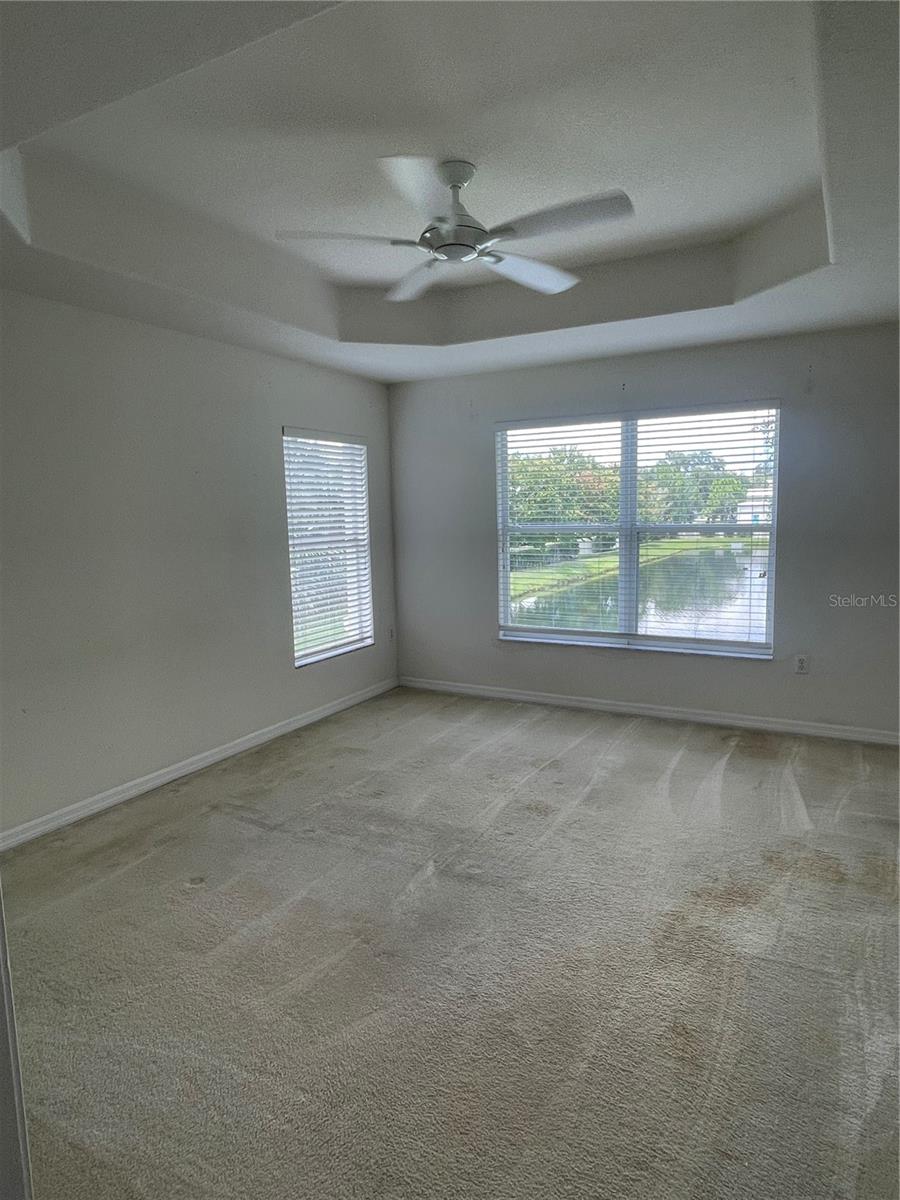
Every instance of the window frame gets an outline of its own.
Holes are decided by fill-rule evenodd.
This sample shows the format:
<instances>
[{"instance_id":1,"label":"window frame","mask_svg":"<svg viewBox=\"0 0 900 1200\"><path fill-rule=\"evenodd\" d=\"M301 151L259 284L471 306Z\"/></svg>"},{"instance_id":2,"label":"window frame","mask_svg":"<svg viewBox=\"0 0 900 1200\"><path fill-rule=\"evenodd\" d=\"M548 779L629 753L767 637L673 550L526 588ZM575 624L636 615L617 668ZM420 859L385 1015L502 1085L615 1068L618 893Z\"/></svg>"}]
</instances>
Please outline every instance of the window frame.
<instances>
[{"instance_id":1,"label":"window frame","mask_svg":"<svg viewBox=\"0 0 900 1200\"><path fill-rule=\"evenodd\" d=\"M782 404L780 399L768 397L759 399L634 410L500 421L495 424L495 478L497 510L498 619L500 642L625 649L772 661L774 654L775 581ZM659 525L637 521L637 446L638 423L643 420L750 412L758 410L774 412L776 424L773 457L771 516L769 522ZM748 529L768 534L765 642L743 642L720 639L688 638L636 633L641 533L746 533ZM512 430L550 429L593 424L618 424L622 425L620 480L626 479L626 462L635 486L620 491L620 521L615 523L533 523L511 524L508 520L508 466L506 433ZM593 534L611 532L620 538L619 598L631 611L634 632L573 630L514 625L508 620L509 532L553 532ZM632 548L622 551L623 530ZM622 572L621 565L626 558L629 564L628 572Z\"/></svg>"},{"instance_id":2,"label":"window frame","mask_svg":"<svg viewBox=\"0 0 900 1200\"><path fill-rule=\"evenodd\" d=\"M293 668L298 669L373 646L375 642L374 590L371 547L371 494L368 463L369 440L363 436L312 429L283 426L281 432L282 479L288 558ZM365 559L368 575L368 624L371 631L369 635L321 648L298 656L296 648L297 614L294 608L294 583L290 523L291 516L285 453L285 441L291 439L362 447L364 454L363 460L365 507Z\"/></svg>"}]
</instances>

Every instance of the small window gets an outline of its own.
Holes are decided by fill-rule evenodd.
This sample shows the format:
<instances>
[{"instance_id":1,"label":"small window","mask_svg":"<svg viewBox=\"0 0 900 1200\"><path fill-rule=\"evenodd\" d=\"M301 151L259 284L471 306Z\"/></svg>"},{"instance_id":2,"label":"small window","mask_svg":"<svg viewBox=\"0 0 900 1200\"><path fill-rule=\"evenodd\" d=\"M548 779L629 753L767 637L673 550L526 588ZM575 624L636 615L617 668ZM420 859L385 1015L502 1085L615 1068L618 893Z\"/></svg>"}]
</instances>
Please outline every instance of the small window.
<instances>
[{"instance_id":1,"label":"small window","mask_svg":"<svg viewBox=\"0 0 900 1200\"><path fill-rule=\"evenodd\" d=\"M373 644L374 638L368 506L367 447L361 440L284 428L283 444L289 547L295 667Z\"/></svg>"},{"instance_id":2,"label":"small window","mask_svg":"<svg viewBox=\"0 0 900 1200\"><path fill-rule=\"evenodd\" d=\"M772 643L778 409L758 408L605 421L511 426L497 432L497 459L500 589L500 635L503 639L606 645L771 657Z\"/></svg>"}]
</instances>

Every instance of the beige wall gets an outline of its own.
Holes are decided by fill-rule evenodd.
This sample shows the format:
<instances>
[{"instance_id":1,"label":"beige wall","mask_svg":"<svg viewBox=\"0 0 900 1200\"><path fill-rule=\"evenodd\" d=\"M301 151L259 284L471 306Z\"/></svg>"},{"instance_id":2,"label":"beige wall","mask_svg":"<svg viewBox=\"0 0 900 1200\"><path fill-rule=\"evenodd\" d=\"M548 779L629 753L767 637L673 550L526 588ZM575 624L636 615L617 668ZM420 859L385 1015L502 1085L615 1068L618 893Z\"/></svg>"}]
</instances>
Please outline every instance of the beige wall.
<instances>
[{"instance_id":1,"label":"beige wall","mask_svg":"<svg viewBox=\"0 0 900 1200\"><path fill-rule=\"evenodd\" d=\"M897 608L832 608L830 594L897 593L897 327L891 325L400 385L391 388L401 676L411 678L659 707L847 727L867 733L896 730ZM493 433L495 421L590 414L772 398L782 401L774 662L763 662L628 650L502 643L497 640L497 570ZM810 675L793 674L793 655L811 654Z\"/></svg>"},{"instance_id":2,"label":"beige wall","mask_svg":"<svg viewBox=\"0 0 900 1200\"><path fill-rule=\"evenodd\" d=\"M4 293L2 376L2 827L8 829L388 680L395 675L387 394L381 384L15 293ZM293 667L289 583L280 435L283 425L363 435L369 444L376 645L298 670Z\"/></svg>"}]
</instances>

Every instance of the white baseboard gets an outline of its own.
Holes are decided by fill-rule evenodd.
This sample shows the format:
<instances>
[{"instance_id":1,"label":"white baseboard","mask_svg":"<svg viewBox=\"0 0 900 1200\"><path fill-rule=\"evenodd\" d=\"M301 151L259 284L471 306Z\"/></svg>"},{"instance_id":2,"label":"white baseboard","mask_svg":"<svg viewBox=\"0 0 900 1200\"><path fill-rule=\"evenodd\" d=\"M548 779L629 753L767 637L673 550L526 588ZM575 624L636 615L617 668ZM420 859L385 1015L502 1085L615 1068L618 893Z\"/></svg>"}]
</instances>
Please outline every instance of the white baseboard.
<instances>
[{"instance_id":1,"label":"white baseboard","mask_svg":"<svg viewBox=\"0 0 900 1200\"><path fill-rule=\"evenodd\" d=\"M893 745L898 743L898 733L891 731L758 716L625 702L511 689L401 676L399 684L406 687L480 697L585 709L636 716L643 716L783 733Z\"/></svg>"},{"instance_id":2,"label":"white baseboard","mask_svg":"<svg viewBox=\"0 0 900 1200\"><path fill-rule=\"evenodd\" d=\"M398 679L391 678L302 714L246 735L231 742L156 771L22 824L0 834L0 852L75 822L230 757L322 719L397 687Z\"/></svg>"},{"instance_id":3,"label":"white baseboard","mask_svg":"<svg viewBox=\"0 0 900 1200\"><path fill-rule=\"evenodd\" d=\"M898 743L898 733L884 730L625 702L410 677L388 679L310 711L246 735L233 741L24 823L0 834L0 852L70 824L247 750L325 718L399 686L479 697L558 706L767 731L893 745Z\"/></svg>"}]
</instances>

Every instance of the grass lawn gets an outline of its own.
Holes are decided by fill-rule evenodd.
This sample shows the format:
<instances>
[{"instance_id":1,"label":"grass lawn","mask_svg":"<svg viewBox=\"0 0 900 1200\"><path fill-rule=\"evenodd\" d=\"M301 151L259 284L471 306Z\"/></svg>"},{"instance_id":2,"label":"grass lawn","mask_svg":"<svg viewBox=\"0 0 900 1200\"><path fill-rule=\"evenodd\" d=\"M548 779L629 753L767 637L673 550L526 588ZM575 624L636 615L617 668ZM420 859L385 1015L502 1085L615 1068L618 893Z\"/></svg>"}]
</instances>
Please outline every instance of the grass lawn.
<instances>
[{"instance_id":1,"label":"grass lawn","mask_svg":"<svg viewBox=\"0 0 900 1200\"><path fill-rule=\"evenodd\" d=\"M536 568L515 570L510 573L510 599L518 599L525 596L554 594L578 585L618 575L619 558L617 549ZM712 548L709 535L690 539L675 538L648 540L640 544L640 563L642 567L650 562L696 550ZM738 541L749 543L750 539L745 536L729 536L713 543L717 547L723 547Z\"/></svg>"}]
</instances>

